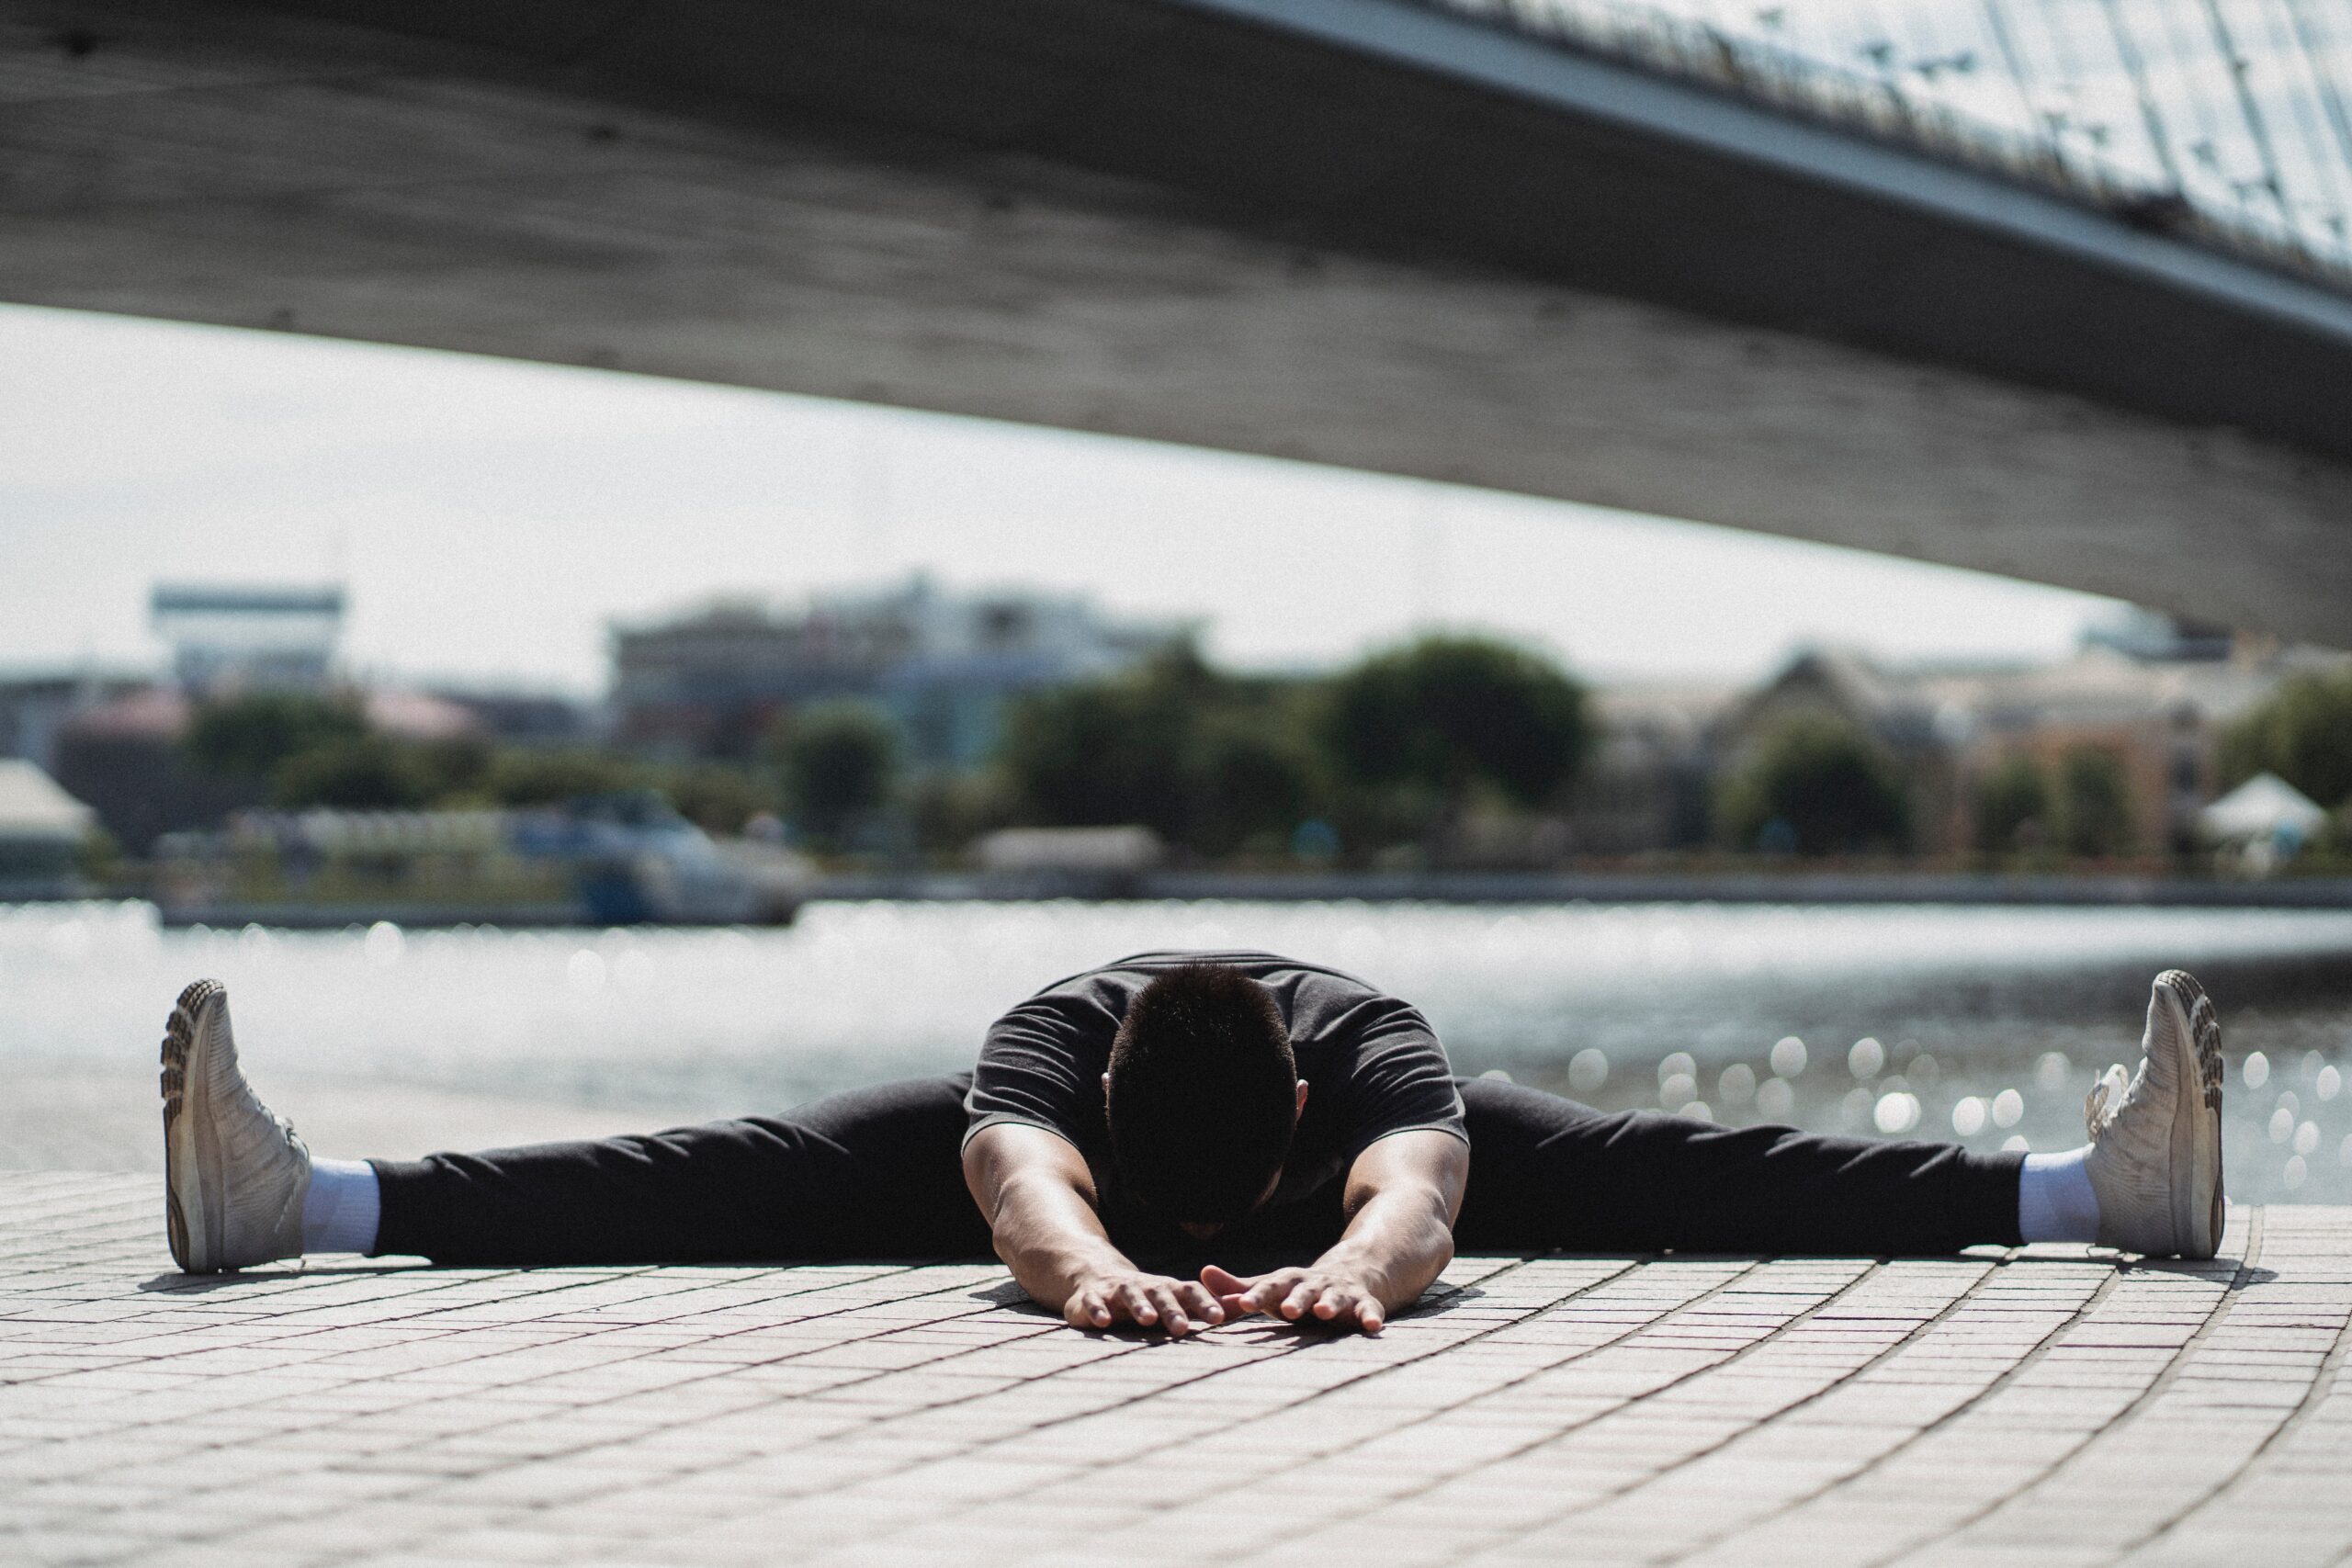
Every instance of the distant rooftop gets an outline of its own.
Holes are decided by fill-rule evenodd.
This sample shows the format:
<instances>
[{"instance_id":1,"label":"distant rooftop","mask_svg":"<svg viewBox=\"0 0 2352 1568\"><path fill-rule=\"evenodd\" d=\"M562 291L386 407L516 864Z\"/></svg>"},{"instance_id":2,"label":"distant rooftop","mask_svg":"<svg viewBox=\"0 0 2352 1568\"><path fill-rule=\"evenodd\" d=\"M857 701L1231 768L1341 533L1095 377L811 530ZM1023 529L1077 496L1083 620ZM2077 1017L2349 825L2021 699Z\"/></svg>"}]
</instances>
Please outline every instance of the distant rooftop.
<instances>
[{"instance_id":1,"label":"distant rooftop","mask_svg":"<svg viewBox=\"0 0 2352 1568\"><path fill-rule=\"evenodd\" d=\"M243 615L323 615L340 617L345 609L345 592L342 587L292 588L209 585L156 584L151 593L151 613L155 615L220 614Z\"/></svg>"},{"instance_id":2,"label":"distant rooftop","mask_svg":"<svg viewBox=\"0 0 2352 1568\"><path fill-rule=\"evenodd\" d=\"M342 585L156 584L151 592L151 623L173 647L175 671L182 685L198 694L228 687L311 688L325 683L346 606L346 594Z\"/></svg>"}]
</instances>

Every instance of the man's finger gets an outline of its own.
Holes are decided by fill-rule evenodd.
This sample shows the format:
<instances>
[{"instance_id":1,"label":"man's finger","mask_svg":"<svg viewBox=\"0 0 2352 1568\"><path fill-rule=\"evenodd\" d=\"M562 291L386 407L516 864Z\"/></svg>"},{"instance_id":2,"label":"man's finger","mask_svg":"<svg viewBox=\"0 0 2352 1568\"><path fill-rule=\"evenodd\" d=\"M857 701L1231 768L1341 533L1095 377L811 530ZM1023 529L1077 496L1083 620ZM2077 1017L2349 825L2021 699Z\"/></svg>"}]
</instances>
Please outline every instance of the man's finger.
<instances>
[{"instance_id":1,"label":"man's finger","mask_svg":"<svg viewBox=\"0 0 2352 1568\"><path fill-rule=\"evenodd\" d=\"M1245 1293L1259 1281L1256 1278L1238 1276L1221 1267L1212 1264L1201 1269L1200 1280L1208 1292L1219 1298L1238 1296Z\"/></svg>"},{"instance_id":2,"label":"man's finger","mask_svg":"<svg viewBox=\"0 0 2352 1568\"><path fill-rule=\"evenodd\" d=\"M1141 1286L1135 1284L1128 1284L1119 1287L1118 1297L1120 1304L1128 1318L1138 1325L1149 1326L1158 1321L1159 1313Z\"/></svg>"},{"instance_id":3,"label":"man's finger","mask_svg":"<svg viewBox=\"0 0 2352 1568\"><path fill-rule=\"evenodd\" d=\"M1201 1285L1183 1281L1176 1289L1177 1299L1189 1314L1202 1324L1214 1325L1222 1322L1226 1314L1220 1300Z\"/></svg>"},{"instance_id":4,"label":"man's finger","mask_svg":"<svg viewBox=\"0 0 2352 1568\"><path fill-rule=\"evenodd\" d=\"M1165 1285L1154 1285L1148 1288L1147 1293L1165 1330L1171 1336L1181 1336L1188 1331L1191 1324L1173 1289Z\"/></svg>"},{"instance_id":5,"label":"man's finger","mask_svg":"<svg viewBox=\"0 0 2352 1568\"><path fill-rule=\"evenodd\" d=\"M1353 1292L1338 1287L1332 1287L1323 1291L1316 1300L1312 1311L1317 1318L1326 1321L1337 1320L1357 1303Z\"/></svg>"},{"instance_id":6,"label":"man's finger","mask_svg":"<svg viewBox=\"0 0 2352 1568\"><path fill-rule=\"evenodd\" d=\"M1360 1303L1358 1310L1358 1323L1363 1332L1368 1335L1378 1335L1385 1325L1385 1311L1381 1303L1375 1299L1367 1298Z\"/></svg>"},{"instance_id":7,"label":"man's finger","mask_svg":"<svg viewBox=\"0 0 2352 1568\"><path fill-rule=\"evenodd\" d=\"M1283 1297L1280 1309L1282 1316L1294 1321L1298 1320L1307 1313L1317 1293L1317 1288L1311 1282L1301 1281Z\"/></svg>"},{"instance_id":8,"label":"man's finger","mask_svg":"<svg viewBox=\"0 0 2352 1568\"><path fill-rule=\"evenodd\" d=\"M1303 1272L1296 1269L1284 1269L1259 1278L1251 1286L1245 1297L1254 1310L1274 1312L1281 1300L1303 1280Z\"/></svg>"},{"instance_id":9,"label":"man's finger","mask_svg":"<svg viewBox=\"0 0 2352 1568\"><path fill-rule=\"evenodd\" d=\"M1102 1298L1093 1292L1081 1290L1073 1293L1066 1304L1065 1316L1073 1326L1100 1328L1108 1326L1112 1320L1112 1313Z\"/></svg>"}]
</instances>

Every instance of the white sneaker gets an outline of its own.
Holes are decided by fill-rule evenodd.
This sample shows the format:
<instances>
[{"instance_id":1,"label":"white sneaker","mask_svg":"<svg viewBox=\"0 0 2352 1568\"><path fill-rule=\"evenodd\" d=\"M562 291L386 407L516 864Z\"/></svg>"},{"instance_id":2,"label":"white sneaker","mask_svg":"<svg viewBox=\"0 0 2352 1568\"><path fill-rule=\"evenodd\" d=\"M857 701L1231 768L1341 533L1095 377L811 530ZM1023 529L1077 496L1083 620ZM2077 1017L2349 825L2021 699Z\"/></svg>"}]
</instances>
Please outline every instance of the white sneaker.
<instances>
[{"instance_id":1,"label":"white sneaker","mask_svg":"<svg viewBox=\"0 0 2352 1568\"><path fill-rule=\"evenodd\" d=\"M2139 1072L2127 1080L2120 1063L2107 1070L2086 1100L2086 1121L2093 1146L2086 1168L2099 1206L2098 1243L2150 1256L2211 1258L2221 1245L2225 1215L2221 1140L2223 1065L2218 1020L2204 988L2186 972L2172 969L2154 980Z\"/></svg>"},{"instance_id":2,"label":"white sneaker","mask_svg":"<svg viewBox=\"0 0 2352 1568\"><path fill-rule=\"evenodd\" d=\"M189 986L178 998L162 1044L164 1115L166 1149L167 1222L171 1252L184 1272L209 1273L302 1255L302 1211L311 1178L310 1153L288 1123L262 1104L240 1072L223 985L209 978Z\"/></svg>"}]
</instances>

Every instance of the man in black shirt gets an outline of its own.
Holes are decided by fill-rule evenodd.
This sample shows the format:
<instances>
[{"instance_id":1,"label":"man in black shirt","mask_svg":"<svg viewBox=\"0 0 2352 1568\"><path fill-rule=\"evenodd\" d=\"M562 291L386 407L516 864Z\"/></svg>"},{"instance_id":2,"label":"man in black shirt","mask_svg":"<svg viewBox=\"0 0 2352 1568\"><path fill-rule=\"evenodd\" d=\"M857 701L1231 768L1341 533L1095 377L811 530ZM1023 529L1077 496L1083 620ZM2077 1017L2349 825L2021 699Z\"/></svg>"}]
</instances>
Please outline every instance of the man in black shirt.
<instances>
[{"instance_id":1,"label":"man in black shirt","mask_svg":"<svg viewBox=\"0 0 2352 1568\"><path fill-rule=\"evenodd\" d=\"M852 1090L791 1111L651 1134L399 1162L317 1159L254 1095L238 1068L223 988L198 981L174 1009L164 1046L169 1235L182 1268L205 1272L326 1250L421 1255L447 1264L508 1265L967 1255L993 1247L1032 1297L1083 1328L1127 1321L1179 1335L1255 1311L1374 1331L1423 1291L1460 1245L1484 1250L1934 1253L1987 1241L2090 1239L2147 1253L2211 1256L2222 1231L2219 1030L2201 987L2176 970L2154 983L2140 1075L2114 1068L2092 1096L2090 1145L2063 1156L1976 1155L1952 1145L1815 1137L1787 1127L1733 1128L1648 1111L1604 1113L1511 1083L1456 1079L1429 1023L1411 1006L1341 972L1261 953L1143 953L1049 986L991 1027L973 1074ZM1246 1256L1279 1263L1254 1275L1224 1267Z\"/></svg>"}]
</instances>

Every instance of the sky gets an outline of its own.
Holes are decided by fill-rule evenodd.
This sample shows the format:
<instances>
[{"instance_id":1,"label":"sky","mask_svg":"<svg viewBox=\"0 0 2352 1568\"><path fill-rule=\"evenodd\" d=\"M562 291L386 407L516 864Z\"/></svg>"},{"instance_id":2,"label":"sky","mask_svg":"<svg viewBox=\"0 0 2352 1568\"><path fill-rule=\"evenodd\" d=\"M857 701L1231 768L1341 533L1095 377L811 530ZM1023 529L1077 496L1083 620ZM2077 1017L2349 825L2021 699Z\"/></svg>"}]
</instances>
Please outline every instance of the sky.
<instances>
[{"instance_id":1,"label":"sky","mask_svg":"<svg viewBox=\"0 0 2352 1568\"><path fill-rule=\"evenodd\" d=\"M1597 680L1753 680L1806 644L1855 646L1899 659L2060 656L2113 602L2004 579L1604 509L1158 444L611 373L272 333L0 305L0 671L159 668L164 652L145 624L152 583L348 584L345 663L367 678L599 694L610 626L727 597L793 602L927 571L951 590L1018 585L1091 594L1114 613L1202 620L1211 657L1249 669L1325 666L1428 628L1487 630L1530 643Z\"/></svg>"}]
</instances>

